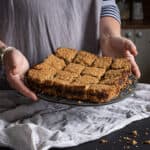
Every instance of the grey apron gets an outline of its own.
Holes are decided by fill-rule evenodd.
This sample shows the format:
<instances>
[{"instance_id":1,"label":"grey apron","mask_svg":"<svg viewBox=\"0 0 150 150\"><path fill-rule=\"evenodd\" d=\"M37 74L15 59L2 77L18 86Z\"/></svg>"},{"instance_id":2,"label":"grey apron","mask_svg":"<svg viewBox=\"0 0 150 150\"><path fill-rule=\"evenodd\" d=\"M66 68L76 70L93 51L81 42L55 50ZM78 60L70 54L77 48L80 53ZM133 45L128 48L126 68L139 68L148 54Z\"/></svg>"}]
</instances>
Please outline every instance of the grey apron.
<instances>
[{"instance_id":1,"label":"grey apron","mask_svg":"<svg viewBox=\"0 0 150 150\"><path fill-rule=\"evenodd\" d=\"M14 46L24 53L24 54L29 60L31 65L39 62L45 58L49 54L55 51L59 47L66 47L75 48L80 50L82 49L96 53L98 53L99 49L99 27L101 7L102 0L0 0L0 40L4 41L8 46Z\"/></svg>"}]
</instances>

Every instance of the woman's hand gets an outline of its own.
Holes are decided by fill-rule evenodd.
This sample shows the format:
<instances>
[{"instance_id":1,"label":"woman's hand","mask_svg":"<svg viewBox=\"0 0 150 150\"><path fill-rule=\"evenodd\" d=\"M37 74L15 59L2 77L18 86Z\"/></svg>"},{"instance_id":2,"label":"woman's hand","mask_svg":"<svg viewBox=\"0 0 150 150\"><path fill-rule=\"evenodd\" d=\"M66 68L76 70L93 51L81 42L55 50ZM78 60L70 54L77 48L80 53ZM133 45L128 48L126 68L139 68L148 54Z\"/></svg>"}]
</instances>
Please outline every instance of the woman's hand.
<instances>
[{"instance_id":1,"label":"woman's hand","mask_svg":"<svg viewBox=\"0 0 150 150\"><path fill-rule=\"evenodd\" d=\"M23 54L18 50L14 48L14 49L7 51L6 51L3 59L4 63L4 65L6 73L7 79L11 87L15 89L24 95L32 99L33 100L37 100L37 98L36 94L31 91L30 89L25 86L24 81L24 75L29 68L29 64L27 60Z\"/></svg>"},{"instance_id":2,"label":"woman's hand","mask_svg":"<svg viewBox=\"0 0 150 150\"><path fill-rule=\"evenodd\" d=\"M110 56L114 58L117 57L124 57L128 59L131 63L132 67L132 72L137 76L135 77L140 78L141 75L138 65L137 65L134 57L138 54L137 53L136 47L132 41L126 38L118 36L119 37L115 37L115 36L113 37L108 37L102 40L101 43L102 54L105 56Z\"/></svg>"}]
</instances>

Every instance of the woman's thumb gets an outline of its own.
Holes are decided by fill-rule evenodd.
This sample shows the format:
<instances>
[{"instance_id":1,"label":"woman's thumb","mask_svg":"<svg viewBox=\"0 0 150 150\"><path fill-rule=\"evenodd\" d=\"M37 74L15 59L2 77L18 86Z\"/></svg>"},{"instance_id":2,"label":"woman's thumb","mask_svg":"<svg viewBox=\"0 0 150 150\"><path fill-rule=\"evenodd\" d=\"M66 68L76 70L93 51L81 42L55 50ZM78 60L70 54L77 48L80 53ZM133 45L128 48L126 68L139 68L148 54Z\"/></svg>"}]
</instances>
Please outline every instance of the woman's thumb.
<instances>
[{"instance_id":1,"label":"woman's thumb","mask_svg":"<svg viewBox=\"0 0 150 150\"><path fill-rule=\"evenodd\" d=\"M11 70L12 74L15 75L19 73L18 69L15 65Z\"/></svg>"}]
</instances>

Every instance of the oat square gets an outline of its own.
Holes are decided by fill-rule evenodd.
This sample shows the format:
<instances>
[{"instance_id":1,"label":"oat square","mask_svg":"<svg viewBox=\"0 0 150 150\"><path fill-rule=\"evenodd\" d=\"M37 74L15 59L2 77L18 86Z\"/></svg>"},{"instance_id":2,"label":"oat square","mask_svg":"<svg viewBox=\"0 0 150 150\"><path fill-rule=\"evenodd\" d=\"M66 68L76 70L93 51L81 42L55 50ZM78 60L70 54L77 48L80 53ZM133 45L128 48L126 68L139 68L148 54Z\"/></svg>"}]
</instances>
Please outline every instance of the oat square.
<instances>
[{"instance_id":1,"label":"oat square","mask_svg":"<svg viewBox=\"0 0 150 150\"><path fill-rule=\"evenodd\" d=\"M70 72L80 74L85 67L83 65L72 63L71 63L67 65L64 70Z\"/></svg>"},{"instance_id":2,"label":"oat square","mask_svg":"<svg viewBox=\"0 0 150 150\"><path fill-rule=\"evenodd\" d=\"M124 69L122 68L129 70L131 70L131 64L128 59L124 58L118 58L114 59L114 60L111 66L112 69Z\"/></svg>"},{"instance_id":3,"label":"oat square","mask_svg":"<svg viewBox=\"0 0 150 150\"><path fill-rule=\"evenodd\" d=\"M56 56L52 54L53 55L48 56L48 58L44 60L44 63L48 64L52 67L58 70L62 70L66 65L63 59L61 59Z\"/></svg>"},{"instance_id":4,"label":"oat square","mask_svg":"<svg viewBox=\"0 0 150 150\"><path fill-rule=\"evenodd\" d=\"M47 69L45 70L46 69L40 70L34 69L30 69L27 74L28 75L27 78L32 81L38 84L42 84L46 83L47 80L52 80L56 74L57 72L55 68L50 68L48 71Z\"/></svg>"},{"instance_id":5,"label":"oat square","mask_svg":"<svg viewBox=\"0 0 150 150\"><path fill-rule=\"evenodd\" d=\"M72 62L72 61L75 57L77 53L77 50L69 48L58 48L56 51L56 56L63 59L68 63Z\"/></svg>"},{"instance_id":6,"label":"oat square","mask_svg":"<svg viewBox=\"0 0 150 150\"><path fill-rule=\"evenodd\" d=\"M119 92L119 91L115 86L100 84L94 84L90 85L90 86L87 91L87 97L88 99L92 99L92 101L98 103L107 102L114 98L118 96Z\"/></svg>"},{"instance_id":7,"label":"oat square","mask_svg":"<svg viewBox=\"0 0 150 150\"><path fill-rule=\"evenodd\" d=\"M87 66L91 66L94 61L95 61L96 57L97 56L93 54L85 51L79 51L77 54L77 55L74 60L73 62L75 63L79 63L79 64Z\"/></svg>"},{"instance_id":8,"label":"oat square","mask_svg":"<svg viewBox=\"0 0 150 150\"><path fill-rule=\"evenodd\" d=\"M74 83L79 84L84 84L84 85L98 83L99 82L98 78L87 75L82 75L84 76L79 76L75 81L73 84L76 84Z\"/></svg>"},{"instance_id":9,"label":"oat square","mask_svg":"<svg viewBox=\"0 0 150 150\"><path fill-rule=\"evenodd\" d=\"M82 72L83 75L88 75L96 77L99 79L103 76L106 70L103 68L90 67L86 67Z\"/></svg>"},{"instance_id":10,"label":"oat square","mask_svg":"<svg viewBox=\"0 0 150 150\"><path fill-rule=\"evenodd\" d=\"M112 58L110 57L100 57L96 58L96 59L93 65L95 67L107 69L109 68L112 62Z\"/></svg>"},{"instance_id":11,"label":"oat square","mask_svg":"<svg viewBox=\"0 0 150 150\"><path fill-rule=\"evenodd\" d=\"M78 74L69 72L67 71L59 71L54 80L57 79L58 79L70 82L74 81L78 76Z\"/></svg>"}]
</instances>

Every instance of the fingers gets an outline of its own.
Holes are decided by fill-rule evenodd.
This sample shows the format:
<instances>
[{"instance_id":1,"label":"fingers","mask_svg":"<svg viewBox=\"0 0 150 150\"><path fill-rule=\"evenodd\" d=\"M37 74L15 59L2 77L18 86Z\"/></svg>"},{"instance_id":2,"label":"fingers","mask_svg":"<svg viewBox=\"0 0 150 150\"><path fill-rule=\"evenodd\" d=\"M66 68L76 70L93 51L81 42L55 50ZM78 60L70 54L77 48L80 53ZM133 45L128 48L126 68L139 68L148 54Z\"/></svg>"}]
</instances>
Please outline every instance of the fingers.
<instances>
[{"instance_id":1,"label":"fingers","mask_svg":"<svg viewBox=\"0 0 150 150\"><path fill-rule=\"evenodd\" d=\"M130 40L129 39L125 39L125 47L124 45L125 49L125 50L129 50L132 55L135 56L138 54L135 44Z\"/></svg>"},{"instance_id":2,"label":"fingers","mask_svg":"<svg viewBox=\"0 0 150 150\"><path fill-rule=\"evenodd\" d=\"M6 72L10 72L15 75L15 74L19 74L21 75L25 73L29 68L29 63L25 57L20 51L16 49L12 49L11 51L6 51L5 55L4 56L4 64Z\"/></svg>"},{"instance_id":3,"label":"fingers","mask_svg":"<svg viewBox=\"0 0 150 150\"><path fill-rule=\"evenodd\" d=\"M132 71L138 79L139 78L140 78L141 75L140 70L137 64L133 55L128 51L126 51L126 55L127 59L131 62L132 70Z\"/></svg>"},{"instance_id":4,"label":"fingers","mask_svg":"<svg viewBox=\"0 0 150 150\"><path fill-rule=\"evenodd\" d=\"M30 89L26 87L22 80L20 79L19 75L14 75L11 73L7 75L7 78L12 88L16 89L18 91L29 98L30 98L34 101L38 100L38 99L35 93L30 90Z\"/></svg>"},{"instance_id":5,"label":"fingers","mask_svg":"<svg viewBox=\"0 0 150 150\"><path fill-rule=\"evenodd\" d=\"M135 62L136 61L132 62L131 61L132 67L132 71L138 79L139 77L140 79L141 75L140 70L138 66Z\"/></svg>"}]
</instances>

